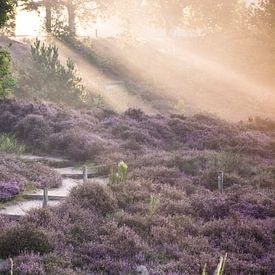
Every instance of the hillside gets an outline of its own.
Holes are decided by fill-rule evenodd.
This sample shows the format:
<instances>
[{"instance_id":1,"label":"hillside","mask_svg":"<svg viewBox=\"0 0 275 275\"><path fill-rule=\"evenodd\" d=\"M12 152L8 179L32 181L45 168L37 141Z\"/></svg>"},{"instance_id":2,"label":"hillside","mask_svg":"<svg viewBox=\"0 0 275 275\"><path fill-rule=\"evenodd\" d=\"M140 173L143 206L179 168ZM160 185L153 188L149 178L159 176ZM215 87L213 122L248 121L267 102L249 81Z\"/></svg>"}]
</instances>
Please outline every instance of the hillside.
<instances>
[{"instance_id":1,"label":"hillside","mask_svg":"<svg viewBox=\"0 0 275 275\"><path fill-rule=\"evenodd\" d=\"M209 112L227 120L234 121L246 120L250 117L275 118L274 108L275 98L273 89L269 86L253 79L237 70L222 63L209 54L209 58L205 58L205 53L198 49L199 42L186 41L176 42L173 47L175 52L167 51L171 45L162 41L162 47L158 48L156 42L150 41L126 48L120 46L119 41L106 40L89 41L84 43L75 41L73 45L67 45L55 39L46 43L52 43L58 46L62 62L65 63L67 58L71 58L76 64L88 92L100 95L103 99L105 105L119 112L123 112L130 108L139 108L150 114L159 113L163 114L179 112L188 115L200 112ZM32 62L30 58L30 42L24 43L14 41L11 49L14 59L16 71L20 79L18 87L17 96L30 96L24 75L31 77ZM1 45L6 40L2 39ZM27 84L32 80L28 79Z\"/></svg>"},{"instance_id":2,"label":"hillside","mask_svg":"<svg viewBox=\"0 0 275 275\"><path fill-rule=\"evenodd\" d=\"M271 121L258 119L247 123L230 123L209 115L179 116L148 115L139 110L131 109L121 114L96 108L81 111L62 106L14 101L1 101L0 106L0 127L3 132L14 133L20 142L25 144L34 152L64 156L75 162L95 167L106 167L100 172L111 175L109 185L103 186L95 183L91 180L74 188L66 201L59 206L33 210L17 223L11 222L5 217L0 217L0 258L13 257L17 274L23 274L26 270L31 274L85 274L89 273L104 274L132 274L139 268L145 268L152 274L199 274L206 263L208 272L214 272L219 257L227 253L226 274L272 274L274 270L274 186L275 124ZM129 167L127 178L114 180L115 175L110 172L110 166L114 169L122 159ZM219 171L224 171L224 193L219 192L217 177ZM0 272L8 275L9 265L8 260Z\"/></svg>"}]
</instances>

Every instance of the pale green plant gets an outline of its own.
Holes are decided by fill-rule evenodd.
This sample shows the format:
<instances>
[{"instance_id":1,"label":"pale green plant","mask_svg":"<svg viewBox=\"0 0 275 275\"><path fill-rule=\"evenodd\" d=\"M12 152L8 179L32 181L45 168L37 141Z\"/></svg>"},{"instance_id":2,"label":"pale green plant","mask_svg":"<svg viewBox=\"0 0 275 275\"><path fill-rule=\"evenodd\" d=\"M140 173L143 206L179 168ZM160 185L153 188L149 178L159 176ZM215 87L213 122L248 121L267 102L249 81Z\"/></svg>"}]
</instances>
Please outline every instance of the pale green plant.
<instances>
[{"instance_id":1,"label":"pale green plant","mask_svg":"<svg viewBox=\"0 0 275 275\"><path fill-rule=\"evenodd\" d=\"M226 260L227 258L227 254L225 254L225 256L220 257L220 260L218 265L213 275L223 275L224 273ZM207 275L207 266L205 263L202 273L202 275Z\"/></svg>"},{"instance_id":2,"label":"pale green plant","mask_svg":"<svg viewBox=\"0 0 275 275\"><path fill-rule=\"evenodd\" d=\"M151 194L150 198L149 207L148 205L149 218L151 219L155 214L159 206L160 200L160 196L157 194Z\"/></svg>"},{"instance_id":3,"label":"pale green plant","mask_svg":"<svg viewBox=\"0 0 275 275\"><path fill-rule=\"evenodd\" d=\"M124 182L127 180L128 172L128 166L124 161L120 161L122 162L119 162L118 167L118 173L121 181Z\"/></svg>"},{"instance_id":4,"label":"pale green plant","mask_svg":"<svg viewBox=\"0 0 275 275\"><path fill-rule=\"evenodd\" d=\"M23 145L18 144L18 143L14 135L2 134L0 136L0 152L10 153L14 153L18 155L19 155L23 154L26 150L26 147Z\"/></svg>"},{"instance_id":5,"label":"pale green plant","mask_svg":"<svg viewBox=\"0 0 275 275\"><path fill-rule=\"evenodd\" d=\"M14 265L13 259L11 258L9 258L10 264L10 275L13 275Z\"/></svg>"},{"instance_id":6,"label":"pale green plant","mask_svg":"<svg viewBox=\"0 0 275 275\"><path fill-rule=\"evenodd\" d=\"M111 167L111 169L109 179L109 184L115 184L122 183L126 182L128 174L128 165L123 161L122 161L118 163L117 169L116 169L113 167Z\"/></svg>"},{"instance_id":7,"label":"pale green plant","mask_svg":"<svg viewBox=\"0 0 275 275\"><path fill-rule=\"evenodd\" d=\"M224 257L220 257L220 261L214 274L215 275L223 275L224 273L225 265L227 257L227 255L226 253Z\"/></svg>"}]
</instances>

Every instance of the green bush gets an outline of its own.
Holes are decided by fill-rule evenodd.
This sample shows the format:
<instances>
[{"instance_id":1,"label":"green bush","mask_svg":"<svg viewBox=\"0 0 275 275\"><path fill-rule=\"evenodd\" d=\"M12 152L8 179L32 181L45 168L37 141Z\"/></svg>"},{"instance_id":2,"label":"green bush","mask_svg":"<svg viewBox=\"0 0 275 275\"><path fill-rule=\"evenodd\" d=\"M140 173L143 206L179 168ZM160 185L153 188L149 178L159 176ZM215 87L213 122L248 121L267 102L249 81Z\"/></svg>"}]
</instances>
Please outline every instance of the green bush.
<instances>
[{"instance_id":1,"label":"green bush","mask_svg":"<svg viewBox=\"0 0 275 275\"><path fill-rule=\"evenodd\" d=\"M6 258L16 256L23 252L32 252L44 254L50 251L51 247L48 239L44 232L40 230L30 226L26 226L18 224L0 233L0 258Z\"/></svg>"},{"instance_id":2,"label":"green bush","mask_svg":"<svg viewBox=\"0 0 275 275\"><path fill-rule=\"evenodd\" d=\"M20 155L25 152L26 149L24 145L19 145L16 139L13 135L3 134L1 134L0 137L0 152L10 153L14 153L18 155Z\"/></svg>"},{"instance_id":3,"label":"green bush","mask_svg":"<svg viewBox=\"0 0 275 275\"><path fill-rule=\"evenodd\" d=\"M9 19L14 10L15 5L15 1L11 0L0 0L0 28L2 28L6 23Z\"/></svg>"},{"instance_id":4,"label":"green bush","mask_svg":"<svg viewBox=\"0 0 275 275\"><path fill-rule=\"evenodd\" d=\"M0 99L4 99L8 97L11 93L13 88L15 85L15 81L12 76L11 71L11 56L9 52L0 47Z\"/></svg>"},{"instance_id":5,"label":"green bush","mask_svg":"<svg viewBox=\"0 0 275 275\"><path fill-rule=\"evenodd\" d=\"M71 59L67 60L66 66L62 65L59 59L59 52L58 48L54 45L49 45L47 46L39 40L37 39L31 48L31 53L34 60L38 66L37 76L39 79L39 87L36 88L38 93L41 92L40 97L51 100L57 102L65 102L69 104L76 105L80 105L84 103L86 99L85 88L82 82L82 78L79 76L74 63Z\"/></svg>"}]
</instances>

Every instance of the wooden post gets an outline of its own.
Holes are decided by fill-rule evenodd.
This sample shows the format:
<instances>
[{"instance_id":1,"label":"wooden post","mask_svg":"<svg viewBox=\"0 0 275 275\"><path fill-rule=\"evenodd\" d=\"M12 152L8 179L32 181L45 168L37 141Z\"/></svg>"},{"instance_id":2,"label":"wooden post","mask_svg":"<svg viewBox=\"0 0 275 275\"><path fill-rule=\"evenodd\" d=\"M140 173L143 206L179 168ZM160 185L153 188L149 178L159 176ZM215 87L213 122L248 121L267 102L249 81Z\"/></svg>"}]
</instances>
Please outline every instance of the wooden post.
<instances>
[{"instance_id":1,"label":"wooden post","mask_svg":"<svg viewBox=\"0 0 275 275\"><path fill-rule=\"evenodd\" d=\"M43 208L46 208L48 204L48 189L46 186L43 190Z\"/></svg>"},{"instance_id":2,"label":"wooden post","mask_svg":"<svg viewBox=\"0 0 275 275\"><path fill-rule=\"evenodd\" d=\"M218 174L218 188L221 193L223 193L223 187L224 179L224 175L223 171L220 171Z\"/></svg>"},{"instance_id":3,"label":"wooden post","mask_svg":"<svg viewBox=\"0 0 275 275\"><path fill-rule=\"evenodd\" d=\"M84 165L83 168L83 183L87 183L88 179L88 169L86 165Z\"/></svg>"}]
</instances>

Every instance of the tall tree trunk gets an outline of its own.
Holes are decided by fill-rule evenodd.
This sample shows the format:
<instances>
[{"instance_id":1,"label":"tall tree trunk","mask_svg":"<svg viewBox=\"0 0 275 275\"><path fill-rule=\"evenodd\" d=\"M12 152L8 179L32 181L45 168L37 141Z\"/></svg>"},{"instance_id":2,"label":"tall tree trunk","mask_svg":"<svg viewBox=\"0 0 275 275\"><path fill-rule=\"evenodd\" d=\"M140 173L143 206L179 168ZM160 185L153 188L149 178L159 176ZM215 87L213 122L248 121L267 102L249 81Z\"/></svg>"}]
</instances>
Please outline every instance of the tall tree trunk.
<instances>
[{"instance_id":1,"label":"tall tree trunk","mask_svg":"<svg viewBox=\"0 0 275 275\"><path fill-rule=\"evenodd\" d=\"M51 4L47 1L45 1L46 18L46 31L49 33L53 32L52 31L52 9Z\"/></svg>"},{"instance_id":2,"label":"tall tree trunk","mask_svg":"<svg viewBox=\"0 0 275 275\"><path fill-rule=\"evenodd\" d=\"M74 36L76 35L76 22L75 7L73 3L72 4L72 0L69 0L68 3L67 7L68 15L68 22L70 34Z\"/></svg>"}]
</instances>

